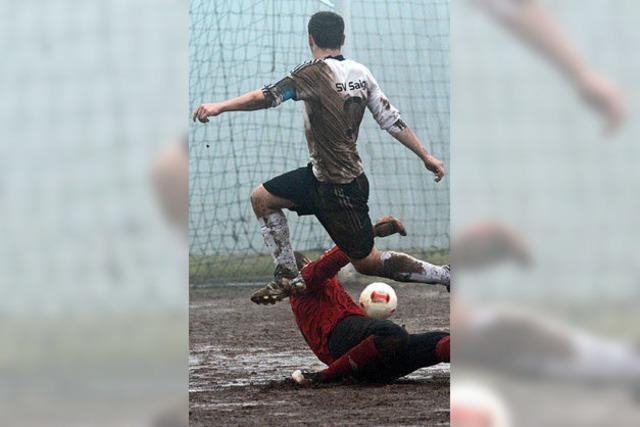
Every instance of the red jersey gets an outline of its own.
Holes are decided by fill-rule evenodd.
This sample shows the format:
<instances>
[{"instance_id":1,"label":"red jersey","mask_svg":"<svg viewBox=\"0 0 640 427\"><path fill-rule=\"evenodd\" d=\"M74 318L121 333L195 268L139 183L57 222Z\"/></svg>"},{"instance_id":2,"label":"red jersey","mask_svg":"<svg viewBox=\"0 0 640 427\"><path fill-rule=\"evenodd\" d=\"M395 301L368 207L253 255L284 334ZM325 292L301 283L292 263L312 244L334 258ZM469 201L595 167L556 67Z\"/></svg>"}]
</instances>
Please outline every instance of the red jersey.
<instances>
[{"instance_id":1,"label":"red jersey","mask_svg":"<svg viewBox=\"0 0 640 427\"><path fill-rule=\"evenodd\" d=\"M289 300L299 328L309 346L319 359L326 364L331 364L334 360L329 351L328 346L329 335L338 322L348 316L355 315L366 316L364 310L354 302L336 277L337 273L350 262L348 258L338 247L334 247L306 266L301 272L307 287L306 291L299 295L290 296Z\"/></svg>"}]
</instances>

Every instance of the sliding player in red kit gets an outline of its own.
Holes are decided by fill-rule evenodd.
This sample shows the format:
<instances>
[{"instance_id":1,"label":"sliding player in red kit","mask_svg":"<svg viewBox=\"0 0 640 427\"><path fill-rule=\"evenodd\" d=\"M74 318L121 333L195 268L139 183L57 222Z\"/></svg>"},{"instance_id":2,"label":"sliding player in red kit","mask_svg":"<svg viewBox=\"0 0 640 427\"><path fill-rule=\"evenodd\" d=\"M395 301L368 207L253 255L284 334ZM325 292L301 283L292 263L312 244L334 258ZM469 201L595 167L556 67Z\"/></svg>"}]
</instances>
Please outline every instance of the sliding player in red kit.
<instances>
[{"instance_id":1,"label":"sliding player in red kit","mask_svg":"<svg viewBox=\"0 0 640 427\"><path fill-rule=\"evenodd\" d=\"M348 377L371 382L387 382L406 375L418 369L449 361L450 345L448 332L430 332L419 334L409 334L400 326L390 321L368 317L363 309L355 303L336 277L337 273L350 262L349 257L336 246L326 252L315 261L311 261L299 252L295 253L296 261L307 286L304 292L290 295L289 300L298 325L308 345L320 360L329 366L320 372L297 371L293 372L293 379L300 384L332 382ZM403 225L394 217L384 217L373 227L375 236L382 237L397 233L405 234Z\"/></svg>"}]
</instances>

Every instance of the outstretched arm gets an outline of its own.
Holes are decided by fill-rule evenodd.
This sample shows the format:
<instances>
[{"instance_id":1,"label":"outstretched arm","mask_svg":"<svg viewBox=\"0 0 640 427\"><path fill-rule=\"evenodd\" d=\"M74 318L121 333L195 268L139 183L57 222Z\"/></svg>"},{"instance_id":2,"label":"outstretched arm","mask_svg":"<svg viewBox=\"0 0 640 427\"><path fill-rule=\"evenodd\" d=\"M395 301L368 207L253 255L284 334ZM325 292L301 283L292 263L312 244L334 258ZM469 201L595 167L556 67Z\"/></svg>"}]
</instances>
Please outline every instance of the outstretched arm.
<instances>
[{"instance_id":1,"label":"outstretched arm","mask_svg":"<svg viewBox=\"0 0 640 427\"><path fill-rule=\"evenodd\" d=\"M203 123L208 123L208 117L214 117L224 112L237 111L250 111L275 107L290 99L297 100L303 100L306 96L306 92L297 90L295 76L292 74L271 85L268 85L260 89L252 91L240 96L217 103L202 104L193 112L193 121L198 120Z\"/></svg>"},{"instance_id":2,"label":"outstretched arm","mask_svg":"<svg viewBox=\"0 0 640 427\"><path fill-rule=\"evenodd\" d=\"M336 246L335 246L323 253L320 257L306 265L302 270L301 273L307 287L307 291L311 291L320 286L327 280L337 275L340 270L350 262L349 258Z\"/></svg>"},{"instance_id":3,"label":"outstretched arm","mask_svg":"<svg viewBox=\"0 0 640 427\"><path fill-rule=\"evenodd\" d=\"M202 123L207 123L209 117L216 117L224 112L235 111L250 111L268 108L271 106L271 102L266 97L262 90L255 90L239 96L217 103L208 103L202 104L193 112L193 121L199 120Z\"/></svg>"}]
</instances>

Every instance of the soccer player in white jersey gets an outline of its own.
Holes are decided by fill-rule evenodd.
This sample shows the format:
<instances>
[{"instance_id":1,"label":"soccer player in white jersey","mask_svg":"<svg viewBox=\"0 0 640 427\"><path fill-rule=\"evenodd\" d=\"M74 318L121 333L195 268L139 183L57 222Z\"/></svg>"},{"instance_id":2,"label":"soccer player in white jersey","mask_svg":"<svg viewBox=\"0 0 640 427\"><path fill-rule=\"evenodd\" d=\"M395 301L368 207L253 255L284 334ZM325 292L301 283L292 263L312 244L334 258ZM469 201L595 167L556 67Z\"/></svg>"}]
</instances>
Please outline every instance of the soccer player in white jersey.
<instances>
[{"instance_id":1,"label":"soccer player in white jersey","mask_svg":"<svg viewBox=\"0 0 640 427\"><path fill-rule=\"evenodd\" d=\"M369 185L356 145L360 123L367 107L381 127L414 153L435 176L436 183L446 174L443 163L428 152L416 135L402 119L399 112L390 102L367 67L357 62L343 57L340 50L344 42L344 20L333 12L320 12L313 15L308 24L308 42L314 59L299 66L277 83L222 102L199 105L192 118L206 124L210 118L229 111L247 111L275 107L290 99L305 102L305 132L311 161L307 166L285 173L258 186L251 194L251 203L259 222L266 246L272 253L276 265L275 280L254 294L251 299L258 304L276 302L304 289L304 281L299 274L289 236L288 224L282 209L290 209L301 215L315 215L341 250L346 254L357 271L363 274L384 277L399 281L449 285L449 266L436 266L403 253L377 250L374 245L374 236L368 207Z\"/></svg>"}]
</instances>

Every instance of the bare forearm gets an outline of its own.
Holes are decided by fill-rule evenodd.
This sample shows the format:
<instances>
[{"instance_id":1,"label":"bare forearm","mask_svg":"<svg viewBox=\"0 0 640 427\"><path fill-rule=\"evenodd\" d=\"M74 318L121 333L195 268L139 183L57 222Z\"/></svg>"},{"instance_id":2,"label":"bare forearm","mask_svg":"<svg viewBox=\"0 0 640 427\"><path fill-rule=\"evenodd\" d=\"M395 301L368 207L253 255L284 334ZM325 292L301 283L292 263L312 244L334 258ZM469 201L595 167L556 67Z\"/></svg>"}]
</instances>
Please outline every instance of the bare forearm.
<instances>
[{"instance_id":1,"label":"bare forearm","mask_svg":"<svg viewBox=\"0 0 640 427\"><path fill-rule=\"evenodd\" d=\"M240 111L251 111L261 109L268 108L267 100L261 90L257 90L226 100L220 103L221 112Z\"/></svg>"},{"instance_id":2,"label":"bare forearm","mask_svg":"<svg viewBox=\"0 0 640 427\"><path fill-rule=\"evenodd\" d=\"M442 179L445 173L445 170L443 162L431 155L430 155L417 136L406 124L403 130L393 135L398 141L417 155L423 162L426 168L436 176L435 181L438 182Z\"/></svg>"},{"instance_id":3,"label":"bare forearm","mask_svg":"<svg viewBox=\"0 0 640 427\"><path fill-rule=\"evenodd\" d=\"M261 90L255 90L246 94L217 103L202 104L193 112L193 121L199 120L202 123L206 123L209 121L209 117L216 117L224 112L235 111L250 111L267 108L271 105Z\"/></svg>"},{"instance_id":4,"label":"bare forearm","mask_svg":"<svg viewBox=\"0 0 640 427\"><path fill-rule=\"evenodd\" d=\"M428 160L429 156L428 152L412 129L406 126L402 131L393 135L396 140L397 140L417 155L423 162Z\"/></svg>"}]
</instances>

